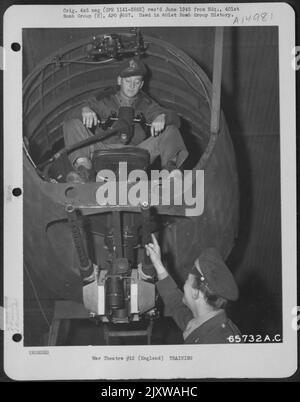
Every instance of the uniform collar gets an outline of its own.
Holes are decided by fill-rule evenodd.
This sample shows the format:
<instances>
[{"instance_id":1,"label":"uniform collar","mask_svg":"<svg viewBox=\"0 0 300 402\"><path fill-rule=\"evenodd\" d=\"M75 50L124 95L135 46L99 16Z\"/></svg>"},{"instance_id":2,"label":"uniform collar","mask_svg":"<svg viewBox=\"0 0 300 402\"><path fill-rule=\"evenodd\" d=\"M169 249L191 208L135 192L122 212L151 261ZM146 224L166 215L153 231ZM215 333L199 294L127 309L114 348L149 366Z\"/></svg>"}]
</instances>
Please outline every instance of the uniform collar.
<instances>
[{"instance_id":1,"label":"uniform collar","mask_svg":"<svg viewBox=\"0 0 300 402\"><path fill-rule=\"evenodd\" d=\"M225 310L220 310L217 314L208 319L204 321L201 317L199 318L194 318L188 322L188 323L184 332L183 331L183 336L184 340L197 328L199 328L200 332L202 330L206 332L207 331L211 328L219 325L223 325L221 324L226 321L227 317Z\"/></svg>"}]
</instances>

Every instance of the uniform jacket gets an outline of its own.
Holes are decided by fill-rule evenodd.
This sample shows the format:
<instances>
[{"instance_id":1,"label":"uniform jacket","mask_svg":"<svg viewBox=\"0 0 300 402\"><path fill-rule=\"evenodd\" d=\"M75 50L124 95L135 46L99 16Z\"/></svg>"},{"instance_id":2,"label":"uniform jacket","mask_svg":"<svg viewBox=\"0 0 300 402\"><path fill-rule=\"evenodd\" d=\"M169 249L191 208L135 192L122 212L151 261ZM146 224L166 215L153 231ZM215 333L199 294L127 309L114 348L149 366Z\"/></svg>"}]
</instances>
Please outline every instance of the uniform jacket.
<instances>
[{"instance_id":1,"label":"uniform jacket","mask_svg":"<svg viewBox=\"0 0 300 402\"><path fill-rule=\"evenodd\" d=\"M131 106L134 108L134 113L135 117L140 114L143 114L147 123L151 123L160 114L164 113L166 117L166 125L173 125L179 128L180 124L180 119L176 113L168 109L162 107L142 91L140 91L134 100ZM120 107L128 105L122 105L120 98L117 91L115 91L111 94L101 98L97 97L93 97L87 100L82 106L87 106L93 110L97 114L100 119L105 121L107 119L114 113L118 116ZM147 135L146 129L137 122L134 126L134 134L130 142L133 146L139 144L146 139ZM113 137L112 139L105 141L107 143L116 141Z\"/></svg>"},{"instance_id":2,"label":"uniform jacket","mask_svg":"<svg viewBox=\"0 0 300 402\"><path fill-rule=\"evenodd\" d=\"M176 113L168 109L162 107L156 102L142 91L140 91L136 97L132 105L135 111L135 115L142 113L145 117L146 121L150 123L160 114L165 113L166 117L166 125L176 125L179 129L180 122L179 118ZM87 106L97 113L100 118L104 120L110 116L112 112L115 112L118 116L118 112L121 105L119 99L117 91L103 98L95 97L90 98L85 102L83 106Z\"/></svg>"},{"instance_id":3,"label":"uniform jacket","mask_svg":"<svg viewBox=\"0 0 300 402\"><path fill-rule=\"evenodd\" d=\"M220 310L220 313L198 326L188 334L184 341L186 344L197 343L205 344L230 343L229 337L231 336L240 335L240 332L233 322L228 318L224 310ZM159 293L164 301L165 309L165 315L171 316L182 331L185 331L189 323L193 321L193 316L190 310L182 301L183 293L178 288L174 280L169 276L162 280L158 281L156 285Z\"/></svg>"}]
</instances>

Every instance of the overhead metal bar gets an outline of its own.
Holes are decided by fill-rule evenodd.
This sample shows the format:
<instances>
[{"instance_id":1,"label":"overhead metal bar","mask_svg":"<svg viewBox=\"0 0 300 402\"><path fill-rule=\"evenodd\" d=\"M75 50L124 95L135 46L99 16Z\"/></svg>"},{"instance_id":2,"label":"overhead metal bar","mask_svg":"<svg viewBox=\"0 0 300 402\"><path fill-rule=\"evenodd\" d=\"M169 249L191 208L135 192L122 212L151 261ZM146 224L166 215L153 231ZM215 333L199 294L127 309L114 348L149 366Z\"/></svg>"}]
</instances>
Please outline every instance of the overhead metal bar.
<instances>
[{"instance_id":1,"label":"overhead metal bar","mask_svg":"<svg viewBox=\"0 0 300 402\"><path fill-rule=\"evenodd\" d=\"M216 27L215 30L214 56L213 65L213 81L212 85L211 116L211 134L218 134L220 125L220 104L221 92L222 70L223 46L223 27Z\"/></svg>"}]
</instances>

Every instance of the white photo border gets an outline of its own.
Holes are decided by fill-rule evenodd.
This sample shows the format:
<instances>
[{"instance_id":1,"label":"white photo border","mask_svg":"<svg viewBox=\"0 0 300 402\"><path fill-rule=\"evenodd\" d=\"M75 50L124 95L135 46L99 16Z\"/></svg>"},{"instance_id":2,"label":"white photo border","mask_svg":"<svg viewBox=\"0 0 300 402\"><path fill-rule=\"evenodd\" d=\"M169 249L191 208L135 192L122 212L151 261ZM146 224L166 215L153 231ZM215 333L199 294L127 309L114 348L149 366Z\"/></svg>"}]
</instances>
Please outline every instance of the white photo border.
<instances>
[{"instance_id":1,"label":"white photo border","mask_svg":"<svg viewBox=\"0 0 300 402\"><path fill-rule=\"evenodd\" d=\"M111 346L100 346L36 347L35 350L49 350L48 354L29 354L29 347L24 347L22 342L13 342L12 337L15 332L23 334L23 205L22 196L16 198L12 194L12 189L18 187L23 188L22 139L22 52L15 52L10 48L13 41L22 44L22 28L99 28L99 21L91 19L62 19L63 7L78 9L90 5L21 5L11 6L4 14L4 46L5 52L4 71L4 287L6 322L4 337L4 365L6 374L16 380L59 379L138 379L213 378L281 378L291 376L297 368L297 332L292 327L292 310L297 305L296 238L296 139L295 72L292 68L293 50L295 43L295 12L287 3L212 4L220 8L228 6L239 7L240 11L236 14L240 19L234 26L253 26L270 25L279 27L280 128L282 250L283 330L283 343L273 344L180 345L179 351L177 345L148 345L145 353L145 346L129 346L125 347ZM233 26L233 19L223 18L208 18L204 20L190 17L177 20L161 17L154 20L149 18L140 19L104 20L101 27L112 27L115 22L119 27L174 26ZM272 13L272 18L266 22L243 20L243 16L253 15L259 12ZM125 357L124 361L96 361L91 358L95 356L116 355ZM163 360L125 361L128 355L158 357L163 356ZM167 356L178 355L193 356L193 360L170 361ZM179 7L181 4L168 4L172 7ZM200 3L201 7L213 5Z\"/></svg>"}]
</instances>

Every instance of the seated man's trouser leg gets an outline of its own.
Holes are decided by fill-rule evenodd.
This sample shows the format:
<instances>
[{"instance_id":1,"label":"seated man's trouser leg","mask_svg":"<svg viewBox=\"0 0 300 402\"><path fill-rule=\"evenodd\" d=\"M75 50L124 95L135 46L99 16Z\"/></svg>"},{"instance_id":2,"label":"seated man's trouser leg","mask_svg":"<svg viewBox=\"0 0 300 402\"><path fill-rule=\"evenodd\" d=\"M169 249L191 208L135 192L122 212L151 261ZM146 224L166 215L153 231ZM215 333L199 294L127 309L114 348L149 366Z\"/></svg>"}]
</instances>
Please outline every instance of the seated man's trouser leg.
<instances>
[{"instance_id":1,"label":"seated man's trouser leg","mask_svg":"<svg viewBox=\"0 0 300 402\"><path fill-rule=\"evenodd\" d=\"M137 145L139 147L149 151L151 164L159 155L161 158L161 162L162 166L166 166L167 162L176 158L176 166L180 167L189 154L182 139L180 132L176 126L171 125L166 127L164 131L157 137L150 137ZM63 127L65 146L68 147L77 143L85 139L89 138L94 135L89 129L85 127L80 119L72 119L64 122ZM98 142L96 143L79 149L69 154L69 159L72 165L73 165L77 158L84 157L91 159L95 150L101 149L118 148L125 146L121 144L106 144L102 142Z\"/></svg>"},{"instance_id":2,"label":"seated man's trouser leg","mask_svg":"<svg viewBox=\"0 0 300 402\"><path fill-rule=\"evenodd\" d=\"M89 129L85 127L80 119L71 119L73 120L68 120L63 123L63 130L65 146L68 147L77 143L93 136L93 133ZM97 142L97 143L81 148L72 152L68 155L71 163L73 166L75 161L79 158L85 157L91 160L95 151L96 150L103 149L107 149L119 147L124 146L121 144L106 144L102 142Z\"/></svg>"},{"instance_id":3,"label":"seated man's trouser leg","mask_svg":"<svg viewBox=\"0 0 300 402\"><path fill-rule=\"evenodd\" d=\"M168 125L162 133L155 137L150 137L139 144L138 143L138 147L148 150L150 154L150 162L152 163L156 157L160 156L161 160L161 164L163 167L166 166L169 161L174 160L176 163L176 167L180 167L185 160L188 156L188 152L181 136L179 129L173 125Z\"/></svg>"}]
</instances>

